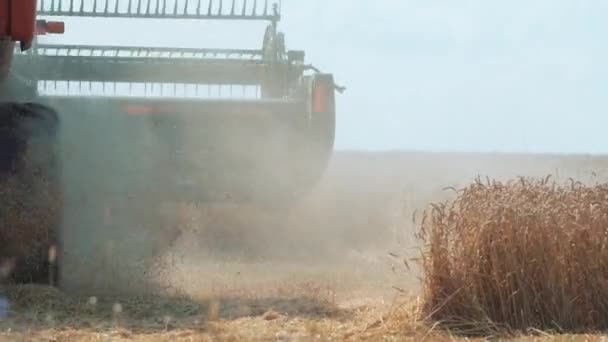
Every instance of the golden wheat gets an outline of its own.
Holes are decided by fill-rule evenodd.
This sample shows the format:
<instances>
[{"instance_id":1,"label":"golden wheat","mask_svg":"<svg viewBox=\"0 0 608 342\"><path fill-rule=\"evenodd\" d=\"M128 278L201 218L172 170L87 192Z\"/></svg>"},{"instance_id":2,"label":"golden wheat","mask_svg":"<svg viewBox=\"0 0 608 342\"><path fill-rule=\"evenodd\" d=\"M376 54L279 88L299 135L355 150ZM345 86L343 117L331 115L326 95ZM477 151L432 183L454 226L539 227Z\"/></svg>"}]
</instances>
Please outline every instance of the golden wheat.
<instances>
[{"instance_id":1,"label":"golden wheat","mask_svg":"<svg viewBox=\"0 0 608 342\"><path fill-rule=\"evenodd\" d=\"M426 213L420 225L420 236L425 243L423 258L424 274L424 305L422 311L425 318L467 333L487 333L491 330L522 330L533 329L563 331L586 331L608 328L608 184L588 186L572 181L563 185L547 179L519 179L504 183L480 179L459 192L456 199L432 205Z\"/></svg>"}]
</instances>

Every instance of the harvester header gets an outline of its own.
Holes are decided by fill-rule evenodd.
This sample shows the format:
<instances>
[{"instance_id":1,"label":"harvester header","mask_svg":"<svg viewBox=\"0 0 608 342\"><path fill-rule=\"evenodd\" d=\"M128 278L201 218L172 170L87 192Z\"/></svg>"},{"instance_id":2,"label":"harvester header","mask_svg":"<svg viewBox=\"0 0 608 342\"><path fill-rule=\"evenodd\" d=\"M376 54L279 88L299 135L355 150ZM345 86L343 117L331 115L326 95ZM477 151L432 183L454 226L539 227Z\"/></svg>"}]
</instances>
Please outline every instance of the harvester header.
<instances>
[{"instance_id":1,"label":"harvester header","mask_svg":"<svg viewBox=\"0 0 608 342\"><path fill-rule=\"evenodd\" d=\"M335 92L343 89L335 85L333 76L306 63L304 50L288 50L284 33L279 31L280 5L271 1L239 0L0 0L0 19L7 23L0 42L0 65L6 70L1 94L8 102L4 107L4 144L6 165L22 165L11 171L21 179L33 169L31 182L41 180L52 194L47 202L43 191L27 189L23 193L29 201L53 209L53 220L36 226L45 240L30 239L36 253L32 259L25 253L19 257L35 267L26 273L39 278L50 245L58 251L52 270L64 288L88 287L90 281L118 283L113 272L120 269L125 276L136 274L139 269L126 260L114 269L101 269L94 262L109 249L138 262L157 255L178 236L166 204L185 202L196 203L238 202L283 209L302 198L322 177L333 151L335 127ZM252 49L199 46L180 47L107 45L94 42L83 44L45 40L44 34L76 31L81 26L104 29L94 18L156 19L241 21L263 23L257 47ZM30 221L34 211L24 207L18 214ZM144 237L152 242L152 248L141 242ZM67 21L75 17L87 19Z\"/></svg>"},{"instance_id":2,"label":"harvester header","mask_svg":"<svg viewBox=\"0 0 608 342\"><path fill-rule=\"evenodd\" d=\"M257 176L280 172L293 186L274 185L276 191L292 193L295 185L299 192L311 186L324 169L333 148L335 124L335 92L343 89L336 86L332 74L322 72L306 62L304 50L288 50L284 33L279 30L280 3L267 0L38 0L36 6L39 20L59 20L46 23L51 31L64 31L58 23L71 17L94 18L218 20L266 23L259 40L259 48L222 48L203 46L186 47L102 45L98 44L71 44L57 40L52 42L36 39L29 50L15 52L12 72L32 89L26 93L35 94L37 99L63 113L75 113L82 118L88 112L96 118L110 120L141 114L156 122L161 122L173 128L159 135L158 139L172 141L169 150L183 150L194 141L198 144L207 140L207 146L192 147L197 155L211 145L215 151L200 156L190 155L179 161L172 157L173 174L157 176L171 182L178 178L186 160L206 169L218 169L217 165L231 163L250 166L234 166L240 173L260 168ZM86 21L66 22L66 31L78 30L78 25L87 25ZM193 183L205 188L211 187L198 177ZM223 171L217 171L219 179L227 174ZM246 179L256 182L252 177L239 177Z\"/></svg>"},{"instance_id":3,"label":"harvester header","mask_svg":"<svg viewBox=\"0 0 608 342\"><path fill-rule=\"evenodd\" d=\"M84 0L40 0L38 6L38 14L44 16L66 16L91 17L163 19L178 19L233 20L265 20L277 23L280 19L280 6L275 2L271 3L267 0L244 0L240 1L232 0L196 0L192 1L184 0L175 0L171 1L165 0L131 0L125 1L95 0L86 4Z\"/></svg>"}]
</instances>

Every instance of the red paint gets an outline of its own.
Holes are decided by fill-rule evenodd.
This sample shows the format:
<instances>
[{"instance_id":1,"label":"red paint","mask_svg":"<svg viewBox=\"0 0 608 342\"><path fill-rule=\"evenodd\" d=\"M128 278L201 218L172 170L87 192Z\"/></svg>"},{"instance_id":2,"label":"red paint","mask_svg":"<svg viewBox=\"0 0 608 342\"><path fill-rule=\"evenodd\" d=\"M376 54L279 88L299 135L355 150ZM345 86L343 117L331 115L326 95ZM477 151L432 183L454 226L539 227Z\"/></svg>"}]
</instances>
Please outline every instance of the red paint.
<instances>
[{"instance_id":1,"label":"red paint","mask_svg":"<svg viewBox=\"0 0 608 342\"><path fill-rule=\"evenodd\" d=\"M36 0L3 0L3 2L8 2L8 6L10 11L8 15L9 27L9 31L8 33L13 41L20 41L23 48L29 48L34 37L36 25ZM2 8L6 8L3 5Z\"/></svg>"},{"instance_id":2,"label":"red paint","mask_svg":"<svg viewBox=\"0 0 608 342\"><path fill-rule=\"evenodd\" d=\"M332 113L335 109L335 100L333 76L330 74L314 74L311 86L311 111L314 113Z\"/></svg>"},{"instance_id":3,"label":"red paint","mask_svg":"<svg viewBox=\"0 0 608 342\"><path fill-rule=\"evenodd\" d=\"M9 1L11 0L0 0L0 39L9 37L10 35L10 12Z\"/></svg>"},{"instance_id":4,"label":"red paint","mask_svg":"<svg viewBox=\"0 0 608 342\"><path fill-rule=\"evenodd\" d=\"M11 63L14 46L13 41L20 41L22 49L30 49L34 37L36 25L36 0L0 0L0 80L3 80L6 76L10 67Z\"/></svg>"},{"instance_id":5,"label":"red paint","mask_svg":"<svg viewBox=\"0 0 608 342\"><path fill-rule=\"evenodd\" d=\"M326 101L327 93L326 86L319 82L315 82L313 86L312 103L313 112L317 113L321 113L326 111Z\"/></svg>"},{"instance_id":6,"label":"red paint","mask_svg":"<svg viewBox=\"0 0 608 342\"><path fill-rule=\"evenodd\" d=\"M122 108L125 113L133 115L137 115L150 114L157 112L157 108L153 106L145 105L126 105Z\"/></svg>"},{"instance_id":7,"label":"red paint","mask_svg":"<svg viewBox=\"0 0 608 342\"><path fill-rule=\"evenodd\" d=\"M35 35L57 34L63 34L65 31L65 26L64 22L59 21L55 21L37 20L36 25L36 30Z\"/></svg>"}]
</instances>

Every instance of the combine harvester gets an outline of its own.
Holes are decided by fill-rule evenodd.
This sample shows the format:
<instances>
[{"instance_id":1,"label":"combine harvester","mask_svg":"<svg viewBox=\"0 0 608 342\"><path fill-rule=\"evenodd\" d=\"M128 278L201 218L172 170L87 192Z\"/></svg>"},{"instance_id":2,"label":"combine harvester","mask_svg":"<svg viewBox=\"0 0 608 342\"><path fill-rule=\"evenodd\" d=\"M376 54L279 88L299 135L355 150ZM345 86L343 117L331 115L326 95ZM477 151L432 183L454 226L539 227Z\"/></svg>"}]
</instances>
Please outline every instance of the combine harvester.
<instances>
[{"instance_id":1,"label":"combine harvester","mask_svg":"<svg viewBox=\"0 0 608 342\"><path fill-rule=\"evenodd\" d=\"M257 49L176 48L132 46L67 45L42 43L28 34L19 36L10 30L2 35L22 43L15 51L7 79L12 95L4 101L38 104L32 112L43 113L41 129L25 133L33 156L20 167L28 171L35 165L48 181L41 186L49 196L42 208L53 207L45 228L51 234L33 247L38 252L20 256L16 273L34 280L49 276L42 265L54 260L51 277L64 289L124 289L125 282L139 283L150 272L151 262L179 235L173 220L162 213L163 204L185 201L198 203L224 201L246 203L279 210L304 195L320 178L332 153L335 127L335 92L343 89L334 84L333 76L304 63L304 51L286 50L285 35L278 30L279 6L267 1L159 0L0 0L0 18L35 24L30 5L37 7L37 34L63 33L63 21L71 17L87 18L92 25L101 27L106 19L140 20L144 19L266 22L267 26ZM50 258L42 257L49 246L59 246ZM15 167L5 178L22 177ZM29 195L28 201L39 203L38 197ZM12 131L22 124L13 122ZM2 217L2 226L9 223Z\"/></svg>"}]
</instances>

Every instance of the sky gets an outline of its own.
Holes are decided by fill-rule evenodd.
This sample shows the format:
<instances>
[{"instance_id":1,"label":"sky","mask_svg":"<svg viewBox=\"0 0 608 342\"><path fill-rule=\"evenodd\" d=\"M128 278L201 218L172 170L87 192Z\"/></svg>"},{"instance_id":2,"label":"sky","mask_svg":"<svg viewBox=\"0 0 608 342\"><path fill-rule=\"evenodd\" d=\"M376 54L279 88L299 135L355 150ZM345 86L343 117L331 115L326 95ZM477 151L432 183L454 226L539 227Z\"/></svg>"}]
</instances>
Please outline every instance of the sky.
<instances>
[{"instance_id":1,"label":"sky","mask_svg":"<svg viewBox=\"0 0 608 342\"><path fill-rule=\"evenodd\" d=\"M280 28L285 33L287 49L306 50L306 60L324 71L333 73L337 82L347 87L347 92L338 95L336 149L407 150L559 153L608 153L608 139L604 139L608 123L608 64L608 49L602 40L608 33L608 2L571 0L504 1L392 0L371 1L355 0L283 0ZM68 20L66 24L66 35L45 39L65 43L200 47L232 47L259 48L264 26L244 22L224 23L133 21L108 21L101 25L91 25L87 20Z\"/></svg>"}]
</instances>

